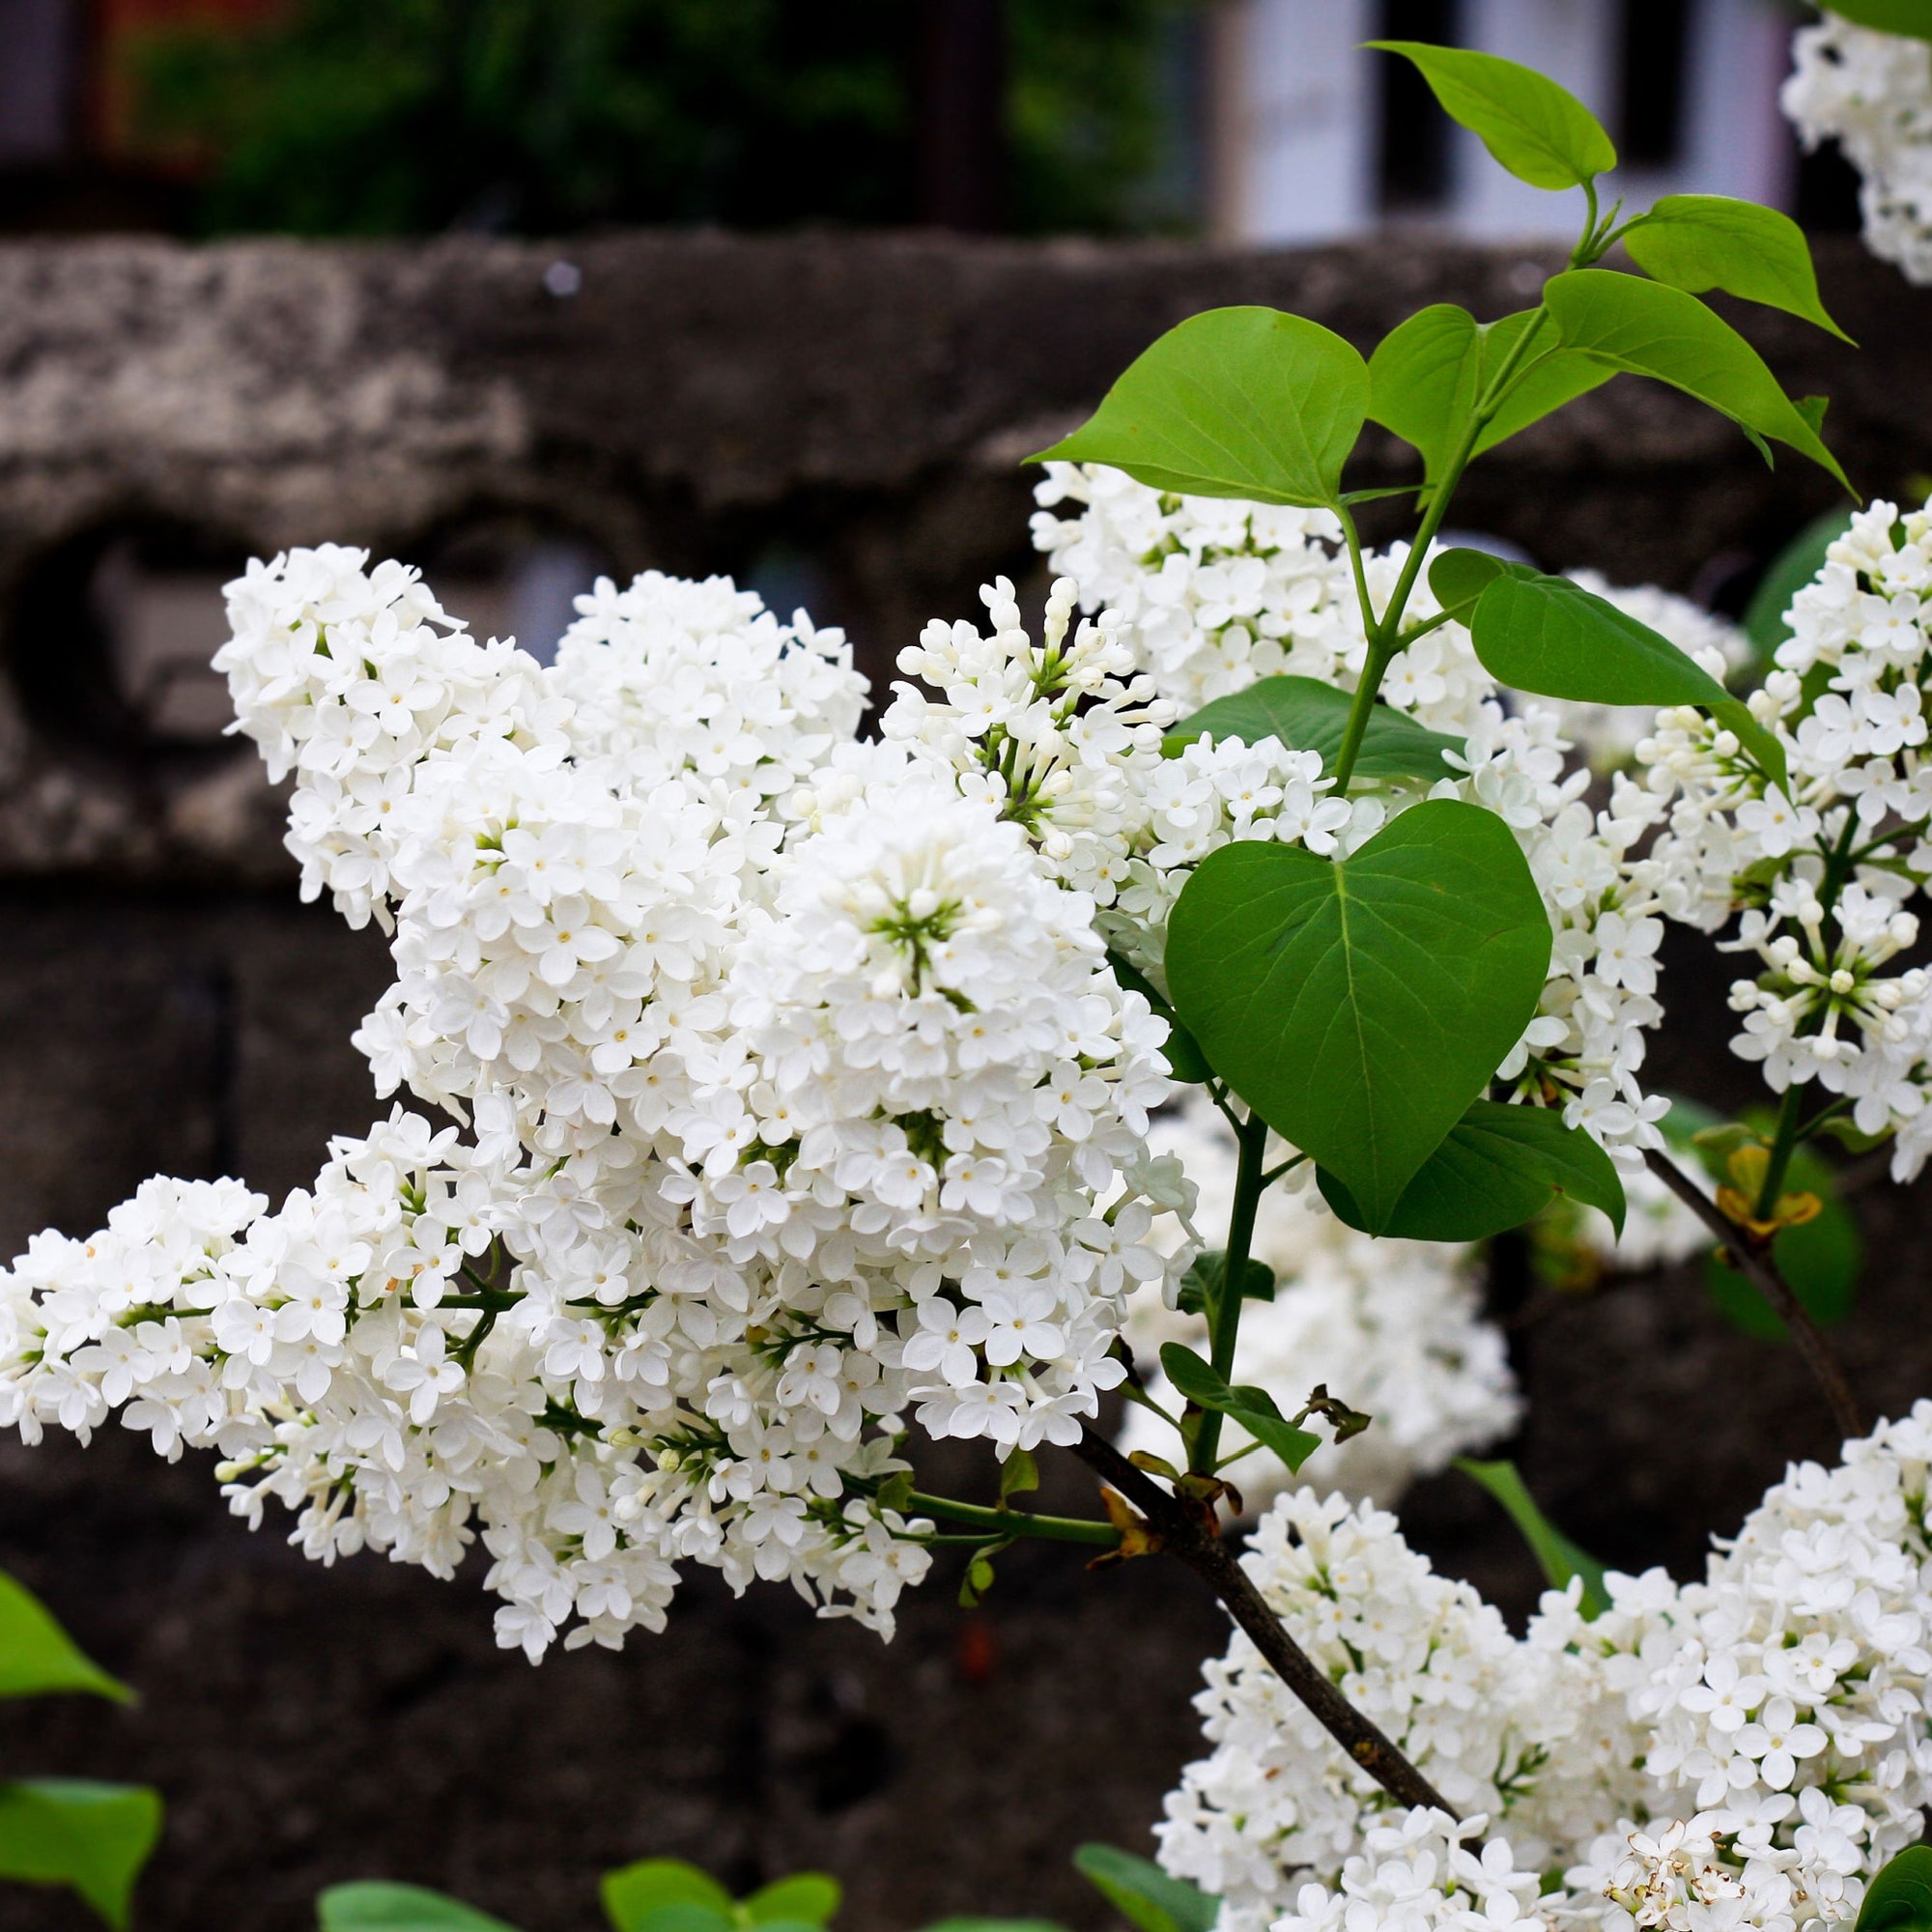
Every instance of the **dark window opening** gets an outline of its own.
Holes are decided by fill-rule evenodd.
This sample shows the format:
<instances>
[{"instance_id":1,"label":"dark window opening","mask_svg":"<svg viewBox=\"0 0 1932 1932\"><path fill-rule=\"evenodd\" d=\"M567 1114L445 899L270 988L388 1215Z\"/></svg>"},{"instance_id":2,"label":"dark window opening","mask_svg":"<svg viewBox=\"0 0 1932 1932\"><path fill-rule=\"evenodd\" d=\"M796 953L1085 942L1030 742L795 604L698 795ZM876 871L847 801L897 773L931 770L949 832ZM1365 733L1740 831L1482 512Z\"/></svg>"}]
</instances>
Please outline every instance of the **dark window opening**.
<instances>
[{"instance_id":1,"label":"dark window opening","mask_svg":"<svg viewBox=\"0 0 1932 1932\"><path fill-rule=\"evenodd\" d=\"M1666 167L1681 159L1684 144L1690 17L1690 0L1623 0L1620 58L1621 95L1618 135L1622 160L1637 167Z\"/></svg>"},{"instance_id":2,"label":"dark window opening","mask_svg":"<svg viewBox=\"0 0 1932 1932\"><path fill-rule=\"evenodd\" d=\"M1381 208L1385 213L1406 213L1438 208L1446 202L1450 187L1450 126L1419 71L1406 59L1378 53L1379 130L1378 167ZM1457 43L1457 0L1382 0L1378 38L1444 44Z\"/></svg>"}]
</instances>

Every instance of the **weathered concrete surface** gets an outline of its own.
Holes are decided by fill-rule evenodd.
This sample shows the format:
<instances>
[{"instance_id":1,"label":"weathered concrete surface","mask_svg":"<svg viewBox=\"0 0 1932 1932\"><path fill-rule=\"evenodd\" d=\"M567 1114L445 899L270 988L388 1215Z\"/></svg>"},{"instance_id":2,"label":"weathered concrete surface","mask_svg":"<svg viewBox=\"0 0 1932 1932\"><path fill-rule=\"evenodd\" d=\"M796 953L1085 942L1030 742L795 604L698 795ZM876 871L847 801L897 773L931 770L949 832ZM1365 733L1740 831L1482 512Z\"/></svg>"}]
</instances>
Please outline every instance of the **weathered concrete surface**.
<instances>
[{"instance_id":1,"label":"weathered concrete surface","mask_svg":"<svg viewBox=\"0 0 1932 1932\"><path fill-rule=\"evenodd\" d=\"M1129 358L1166 325L1212 303L1258 300L1315 316L1366 348L1417 305L1453 297L1485 317L1523 305L1553 260L1534 253L1432 244L1258 254L1149 244L1017 243L895 237L755 239L635 235L558 245L462 241L414 249L249 242L198 249L153 242L13 244L0 250L0 658L30 687L55 658L94 648L62 601L66 566L111 531L164 530L214 559L335 538L409 556L477 519L510 516L584 539L619 569L738 570L776 541L812 557L824 575L827 620L848 623L875 677L927 616L971 611L979 581L1031 568L1023 455L1082 415ZM1626 380L1528 432L1479 467L1456 514L1548 560L1677 586L1761 560L1833 493L1824 476L1789 454L1774 475L1728 424L1664 388ZM49 744L0 684L0 871L281 878L274 814L244 762L94 756L99 746ZM1823 248L1825 294L1866 352L1761 309L1748 326L1791 391L1832 396L1832 438L1865 491L1896 491L1921 463L1932 400L1932 300L1847 242ZM1365 484L1401 475L1401 448L1378 433L1359 466ZM550 294L545 271L566 257L582 279L574 296Z\"/></svg>"}]
</instances>

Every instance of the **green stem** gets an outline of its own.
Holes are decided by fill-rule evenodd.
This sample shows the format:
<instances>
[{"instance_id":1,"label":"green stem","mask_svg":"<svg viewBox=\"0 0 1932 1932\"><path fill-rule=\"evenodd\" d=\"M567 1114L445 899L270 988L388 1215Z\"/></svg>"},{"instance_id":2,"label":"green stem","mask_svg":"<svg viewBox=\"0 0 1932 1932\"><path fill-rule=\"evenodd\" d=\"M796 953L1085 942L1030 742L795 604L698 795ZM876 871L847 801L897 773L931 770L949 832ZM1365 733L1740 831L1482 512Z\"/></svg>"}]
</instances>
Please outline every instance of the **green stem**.
<instances>
[{"instance_id":1,"label":"green stem","mask_svg":"<svg viewBox=\"0 0 1932 1932\"><path fill-rule=\"evenodd\" d=\"M915 1491L908 1496L908 1511L982 1530L995 1537L1026 1535L1050 1540L1111 1547L1119 1545L1120 1534L1110 1523L973 1505Z\"/></svg>"},{"instance_id":2,"label":"green stem","mask_svg":"<svg viewBox=\"0 0 1932 1932\"><path fill-rule=\"evenodd\" d=\"M1770 1158L1754 1210L1754 1218L1761 1222L1769 1220L1781 1192L1791 1157L1800 1137L1804 1089L1795 1081L1783 1094Z\"/></svg>"},{"instance_id":3,"label":"green stem","mask_svg":"<svg viewBox=\"0 0 1932 1932\"><path fill-rule=\"evenodd\" d=\"M1445 520L1454 493L1482 435L1512 388L1529 345L1543 327L1539 317L1524 327L1475 408L1431 498L1386 608L1378 616L1372 610L1350 523L1343 526L1356 563L1355 574L1367 639L1367 657L1336 759L1332 796L1345 798L1383 674L1402 645L1402 619L1429 549Z\"/></svg>"},{"instance_id":4,"label":"green stem","mask_svg":"<svg viewBox=\"0 0 1932 1932\"><path fill-rule=\"evenodd\" d=\"M1220 1282L1210 1307L1210 1361L1224 1381L1233 1380L1242 1299L1238 1286L1247 1271L1259 1202L1264 1186L1263 1165L1267 1132L1266 1122L1253 1112L1237 1130L1239 1154L1236 1189ZM1222 1417L1216 1410L1203 1412L1190 1456L1191 1471L1209 1474L1215 1466Z\"/></svg>"}]
</instances>

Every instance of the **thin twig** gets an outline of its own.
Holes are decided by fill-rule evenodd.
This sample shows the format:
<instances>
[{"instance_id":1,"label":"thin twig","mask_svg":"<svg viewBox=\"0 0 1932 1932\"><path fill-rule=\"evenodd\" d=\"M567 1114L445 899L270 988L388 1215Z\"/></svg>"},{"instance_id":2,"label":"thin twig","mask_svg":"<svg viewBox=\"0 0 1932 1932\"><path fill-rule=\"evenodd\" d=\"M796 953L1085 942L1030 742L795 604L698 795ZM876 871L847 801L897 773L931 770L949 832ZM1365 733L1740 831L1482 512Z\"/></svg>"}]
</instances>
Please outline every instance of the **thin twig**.
<instances>
[{"instance_id":1,"label":"thin twig","mask_svg":"<svg viewBox=\"0 0 1932 1932\"><path fill-rule=\"evenodd\" d=\"M1865 1434L1861 1412L1837 1355L1773 1260L1769 1245L1734 1221L1665 1155L1652 1150L1645 1154L1646 1166L1701 1219L1729 1252L1739 1269L1747 1277L1785 1324L1825 1397L1836 1427L1846 1439Z\"/></svg>"},{"instance_id":2,"label":"thin twig","mask_svg":"<svg viewBox=\"0 0 1932 1932\"><path fill-rule=\"evenodd\" d=\"M1210 1503L1190 1507L1127 1460L1110 1441L1089 1429L1073 1451L1142 1513L1162 1547L1200 1576L1274 1670L1356 1763L1404 1805L1434 1807L1455 1815L1443 1798L1382 1732L1343 1695L1288 1633L1219 1534Z\"/></svg>"}]
</instances>

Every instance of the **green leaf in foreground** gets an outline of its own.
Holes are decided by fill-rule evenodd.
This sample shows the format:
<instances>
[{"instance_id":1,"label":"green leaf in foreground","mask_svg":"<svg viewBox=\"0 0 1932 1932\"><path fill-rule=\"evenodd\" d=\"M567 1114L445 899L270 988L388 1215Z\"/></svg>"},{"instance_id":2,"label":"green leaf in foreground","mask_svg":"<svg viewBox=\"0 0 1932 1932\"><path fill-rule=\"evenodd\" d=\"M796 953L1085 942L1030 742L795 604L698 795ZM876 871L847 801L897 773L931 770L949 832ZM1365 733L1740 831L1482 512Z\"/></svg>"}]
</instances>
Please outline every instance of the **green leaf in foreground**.
<instances>
[{"instance_id":1,"label":"green leaf in foreground","mask_svg":"<svg viewBox=\"0 0 1932 1932\"><path fill-rule=\"evenodd\" d=\"M1105 1844L1090 1843L1079 1846L1072 1862L1140 1932L1211 1932L1218 1918L1220 1903L1186 1881L1173 1877L1149 1861Z\"/></svg>"},{"instance_id":2,"label":"green leaf in foreground","mask_svg":"<svg viewBox=\"0 0 1932 1932\"><path fill-rule=\"evenodd\" d=\"M1566 1126L1558 1111L1477 1100L1407 1184L1383 1234L1402 1238L1461 1242L1481 1239L1529 1221L1558 1194L1603 1210L1621 1234L1625 1210L1624 1191L1613 1161L1584 1130ZM1350 1226L1361 1227L1360 1212L1344 1185L1331 1175L1318 1170L1318 1185L1337 1216Z\"/></svg>"},{"instance_id":3,"label":"green leaf in foreground","mask_svg":"<svg viewBox=\"0 0 1932 1932\"><path fill-rule=\"evenodd\" d=\"M673 1907L714 1915L728 1925L735 1921L735 1906L728 1891L705 1871L682 1860L650 1858L605 1873L600 1882L600 1894L607 1917L616 1932L641 1932L647 1918ZM695 1923L687 1932L702 1932Z\"/></svg>"},{"instance_id":4,"label":"green leaf in foreground","mask_svg":"<svg viewBox=\"0 0 1932 1932\"><path fill-rule=\"evenodd\" d=\"M1854 1932L1932 1932L1932 1846L1920 1844L1906 1847L1882 1867L1868 1884Z\"/></svg>"},{"instance_id":5,"label":"green leaf in foreground","mask_svg":"<svg viewBox=\"0 0 1932 1932\"><path fill-rule=\"evenodd\" d=\"M1344 737L1351 702L1350 695L1318 679L1277 674L1208 703L1168 731L1162 743L1169 755L1176 755L1206 733L1253 745L1271 735L1290 749L1318 751L1326 769L1332 769ZM1372 708L1353 772L1356 780L1435 780L1455 775L1443 761L1444 753L1463 753L1463 741L1429 730L1399 710L1379 702Z\"/></svg>"},{"instance_id":6,"label":"green leaf in foreground","mask_svg":"<svg viewBox=\"0 0 1932 1932\"><path fill-rule=\"evenodd\" d=\"M0 1698L66 1691L85 1692L123 1702L132 1702L133 1692L86 1658L38 1598L13 1578L0 1572Z\"/></svg>"},{"instance_id":7,"label":"green leaf in foreground","mask_svg":"<svg viewBox=\"0 0 1932 1932\"><path fill-rule=\"evenodd\" d=\"M1161 1348L1160 1362L1167 1378L1189 1404L1223 1414L1282 1460L1294 1472L1321 1443L1321 1437L1286 1420L1272 1397L1259 1387L1229 1384L1213 1366L1180 1343L1167 1343Z\"/></svg>"},{"instance_id":8,"label":"green leaf in foreground","mask_svg":"<svg viewBox=\"0 0 1932 1932\"><path fill-rule=\"evenodd\" d=\"M1658 282L1601 270L1578 270L1555 275L1545 286L1544 296L1564 346L1596 357L1614 369L1652 378L1681 389L1732 419L1753 437L1784 442L1822 467L1849 492L1851 485L1810 420L1787 397L1755 350L1733 328L1694 296Z\"/></svg>"},{"instance_id":9,"label":"green leaf in foreground","mask_svg":"<svg viewBox=\"0 0 1932 1932\"><path fill-rule=\"evenodd\" d=\"M1798 591L1813 579L1825 563L1827 550L1850 527L1851 511L1834 508L1810 521L1772 560L1751 598L1741 621L1763 670L1771 668L1776 649L1792 636L1785 614Z\"/></svg>"},{"instance_id":10,"label":"green leaf in foreground","mask_svg":"<svg viewBox=\"0 0 1932 1932\"><path fill-rule=\"evenodd\" d=\"M324 1890L316 1899L320 1932L515 1932L506 1922L441 1892L412 1885L381 1881L341 1884Z\"/></svg>"},{"instance_id":11,"label":"green leaf in foreground","mask_svg":"<svg viewBox=\"0 0 1932 1932\"><path fill-rule=\"evenodd\" d=\"M739 1909L752 1925L763 1926L781 1921L823 1927L837 1913L843 1897L840 1884L828 1874L807 1871L781 1878L746 1896ZM1021 1480L1022 1472L1031 1468L1031 1457L1008 1479L1008 1471L1002 1470L1001 1498L1017 1490L1037 1488L1037 1471L1030 1482ZM1010 1463L1018 1460L1025 1452L1016 1452Z\"/></svg>"},{"instance_id":12,"label":"green leaf in foreground","mask_svg":"<svg viewBox=\"0 0 1932 1932\"><path fill-rule=\"evenodd\" d=\"M1088 423L1034 459L1107 464L1163 491L1284 504L1333 507L1340 501L1342 469L1366 418L1369 384L1366 365L1351 345L1319 324L1264 307L1230 307L1199 314L1162 335L1126 369Z\"/></svg>"},{"instance_id":13,"label":"green leaf in foreground","mask_svg":"<svg viewBox=\"0 0 1932 1932\"><path fill-rule=\"evenodd\" d=\"M1475 1480L1504 1507L1522 1535L1552 1588L1565 1588L1573 1577L1582 1577L1581 1611L1591 1620L1609 1605L1604 1566L1551 1525L1535 1503L1513 1462L1457 1459L1455 1466Z\"/></svg>"},{"instance_id":14,"label":"green leaf in foreground","mask_svg":"<svg viewBox=\"0 0 1932 1932\"><path fill-rule=\"evenodd\" d=\"M1431 567L1431 586L1445 603L1466 600L1473 583L1486 580L1467 621L1478 657L1499 681L1526 692L1572 700L1652 706L1689 704L1702 707L1732 732L1778 785L1787 783L1785 757L1780 742L1753 718L1747 706L1670 641L1608 602L1570 581L1469 552L1450 551Z\"/></svg>"},{"instance_id":15,"label":"green leaf in foreground","mask_svg":"<svg viewBox=\"0 0 1932 1932\"><path fill-rule=\"evenodd\" d=\"M1616 151L1601 124L1574 95L1536 71L1495 55L1414 42L1374 41L1367 45L1403 56L1416 65L1448 116L1479 136L1492 156L1510 173L1535 186L1555 191L1577 186L1616 166Z\"/></svg>"},{"instance_id":16,"label":"green leaf in foreground","mask_svg":"<svg viewBox=\"0 0 1932 1932\"><path fill-rule=\"evenodd\" d=\"M1399 816L1346 861L1331 863L1296 846L1242 842L1214 851L1190 877L1170 919L1165 966L1177 1008L1219 1072L1281 1135L1345 1182L1371 1232L1384 1230L1409 1181L1481 1093L1534 1013L1549 962L1551 934L1541 897L1515 838L1493 812L1456 800L1428 800Z\"/></svg>"},{"instance_id":17,"label":"green leaf in foreground","mask_svg":"<svg viewBox=\"0 0 1932 1932\"><path fill-rule=\"evenodd\" d=\"M1875 31L1921 40L1932 40L1932 0L1832 0L1830 11L1843 18Z\"/></svg>"},{"instance_id":18,"label":"green leaf in foreground","mask_svg":"<svg viewBox=\"0 0 1932 1932\"><path fill-rule=\"evenodd\" d=\"M106 1923L118 1930L128 1925L133 1885L159 1837L163 1807L159 1795L149 1789L83 1780L47 1778L0 1783L0 1878L35 1884L67 1887L79 1894Z\"/></svg>"},{"instance_id":19,"label":"green leaf in foreground","mask_svg":"<svg viewBox=\"0 0 1932 1932\"><path fill-rule=\"evenodd\" d=\"M1539 327L1551 334L1550 350L1523 368L1495 414L1478 436L1471 452L1478 456L1581 394L1610 380L1615 372L1589 356L1553 348L1553 329L1540 310L1521 311L1483 326L1458 305L1435 304L1417 312L1385 337L1370 357L1371 417L1413 445L1424 458L1426 484L1437 482L1488 388L1528 329Z\"/></svg>"},{"instance_id":20,"label":"green leaf in foreground","mask_svg":"<svg viewBox=\"0 0 1932 1932\"><path fill-rule=\"evenodd\" d=\"M1718 195L1681 194L1664 196L1624 233L1624 244L1634 260L1654 279L1694 295L1714 289L1796 315L1849 342L1822 304L1808 243L1802 229L1784 213L1749 201Z\"/></svg>"}]
</instances>

